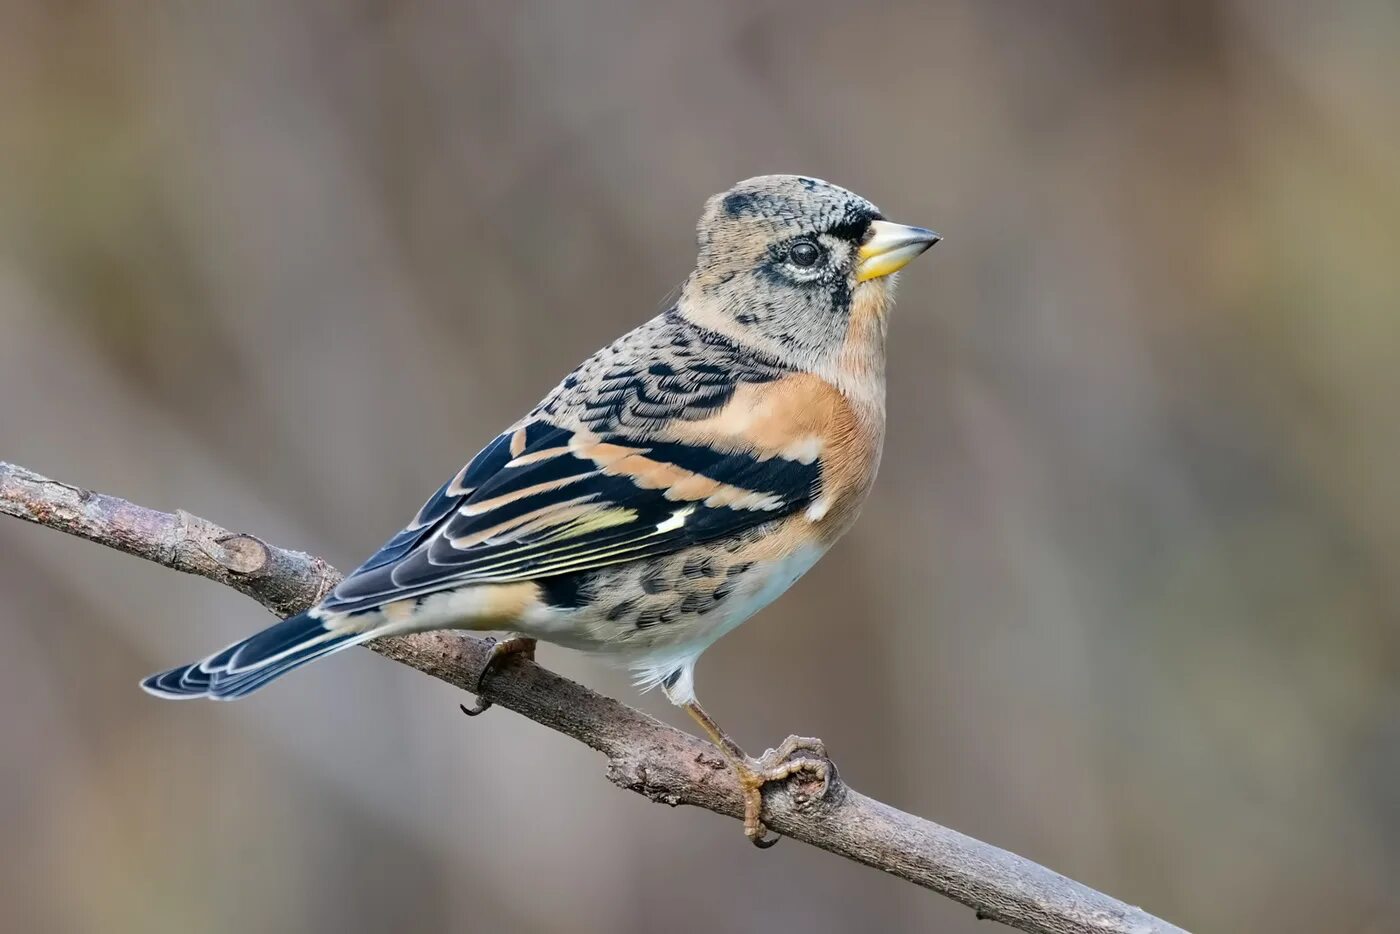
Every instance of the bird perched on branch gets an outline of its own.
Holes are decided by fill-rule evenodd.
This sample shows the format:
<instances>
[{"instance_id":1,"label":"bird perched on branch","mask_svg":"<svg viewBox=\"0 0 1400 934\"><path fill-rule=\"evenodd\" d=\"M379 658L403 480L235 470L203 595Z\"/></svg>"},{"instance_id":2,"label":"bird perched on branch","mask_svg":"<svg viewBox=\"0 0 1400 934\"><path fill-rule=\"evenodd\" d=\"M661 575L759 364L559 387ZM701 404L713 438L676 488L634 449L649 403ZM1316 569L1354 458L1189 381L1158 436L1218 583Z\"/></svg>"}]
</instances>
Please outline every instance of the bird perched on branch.
<instances>
[{"instance_id":1,"label":"bird perched on branch","mask_svg":"<svg viewBox=\"0 0 1400 934\"><path fill-rule=\"evenodd\" d=\"M695 701L694 667L703 650L786 591L851 526L876 474L885 425L885 343L895 272L940 239L933 231L887 222L871 202L817 178L776 175L751 178L708 200L698 226L699 256L675 306L588 358L521 420L504 431L433 495L410 523L315 607L200 661L152 676L141 683L149 693L170 698L237 699L302 664L381 636L448 628L519 633L497 644L494 662L511 652L532 652L535 639L622 658L645 687L657 686L692 714L734 765L745 794L747 836L764 846L761 787L807 768L825 780L825 755L818 741L793 737L758 760L747 757Z\"/></svg>"}]
</instances>

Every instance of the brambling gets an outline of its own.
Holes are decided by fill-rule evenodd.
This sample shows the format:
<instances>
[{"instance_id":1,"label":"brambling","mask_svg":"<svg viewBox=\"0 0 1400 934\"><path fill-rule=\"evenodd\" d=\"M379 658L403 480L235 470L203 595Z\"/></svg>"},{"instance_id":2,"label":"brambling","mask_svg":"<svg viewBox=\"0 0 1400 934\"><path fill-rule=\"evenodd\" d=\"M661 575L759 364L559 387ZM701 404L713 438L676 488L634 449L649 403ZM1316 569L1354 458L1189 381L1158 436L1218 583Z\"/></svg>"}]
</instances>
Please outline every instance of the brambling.
<instances>
[{"instance_id":1,"label":"brambling","mask_svg":"<svg viewBox=\"0 0 1400 934\"><path fill-rule=\"evenodd\" d=\"M698 259L675 305L582 362L527 415L493 440L426 502L414 519L319 604L198 662L151 676L141 686L158 697L236 699L309 662L381 636L448 628L517 633L496 646L495 660L512 651L532 652L536 639L623 659L644 687L657 686L695 718L733 764L745 794L747 836L767 846L761 815L761 787L805 768L826 774L820 741L792 738L757 761L746 756L695 701L694 668L703 650L781 595L850 528L877 473L885 426L885 343L896 272L941 238L930 230L887 222L872 203L840 187L808 177L773 175L751 178L708 200L698 226Z\"/></svg>"}]
</instances>

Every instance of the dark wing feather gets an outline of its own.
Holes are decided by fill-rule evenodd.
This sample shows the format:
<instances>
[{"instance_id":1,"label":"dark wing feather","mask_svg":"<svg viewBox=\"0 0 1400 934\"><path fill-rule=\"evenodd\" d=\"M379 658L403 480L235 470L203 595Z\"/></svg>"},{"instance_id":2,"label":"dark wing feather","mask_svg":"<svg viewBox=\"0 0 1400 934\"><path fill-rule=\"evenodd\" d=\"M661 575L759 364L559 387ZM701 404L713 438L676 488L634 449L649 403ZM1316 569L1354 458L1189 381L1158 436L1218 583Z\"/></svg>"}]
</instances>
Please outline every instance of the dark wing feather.
<instances>
[{"instance_id":1,"label":"dark wing feather","mask_svg":"<svg viewBox=\"0 0 1400 934\"><path fill-rule=\"evenodd\" d=\"M510 434L494 441L454 483L465 492L453 498L449 483L423 508L417 521L338 587L322 607L333 612L353 612L467 583L503 583L583 571L676 551L697 543L725 538L807 507L820 491L820 463L758 457L691 444L606 439L635 453L629 462L603 468L586 454L596 442L580 445L572 432L546 425L538 432L539 440L486 476L483 465L498 462L497 447L509 448ZM633 462L660 468L671 482L660 486L617 471ZM728 495L699 498L693 493L678 498L674 493L698 474L702 491L721 483Z\"/></svg>"}]
</instances>

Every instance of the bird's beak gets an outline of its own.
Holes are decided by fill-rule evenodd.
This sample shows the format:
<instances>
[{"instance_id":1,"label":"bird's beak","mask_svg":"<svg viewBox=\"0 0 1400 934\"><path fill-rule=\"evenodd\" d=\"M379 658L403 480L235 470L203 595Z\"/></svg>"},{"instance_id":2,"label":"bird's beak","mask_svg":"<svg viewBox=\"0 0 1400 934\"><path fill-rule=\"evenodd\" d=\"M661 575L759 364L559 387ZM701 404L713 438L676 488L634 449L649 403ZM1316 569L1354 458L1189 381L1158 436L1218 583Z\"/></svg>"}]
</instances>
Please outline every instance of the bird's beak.
<instances>
[{"instance_id":1,"label":"bird's beak","mask_svg":"<svg viewBox=\"0 0 1400 934\"><path fill-rule=\"evenodd\" d=\"M857 280L861 282L886 276L899 270L942 238L936 232L923 228L876 220L871 223L872 234L859 250L859 264L857 268Z\"/></svg>"}]
</instances>

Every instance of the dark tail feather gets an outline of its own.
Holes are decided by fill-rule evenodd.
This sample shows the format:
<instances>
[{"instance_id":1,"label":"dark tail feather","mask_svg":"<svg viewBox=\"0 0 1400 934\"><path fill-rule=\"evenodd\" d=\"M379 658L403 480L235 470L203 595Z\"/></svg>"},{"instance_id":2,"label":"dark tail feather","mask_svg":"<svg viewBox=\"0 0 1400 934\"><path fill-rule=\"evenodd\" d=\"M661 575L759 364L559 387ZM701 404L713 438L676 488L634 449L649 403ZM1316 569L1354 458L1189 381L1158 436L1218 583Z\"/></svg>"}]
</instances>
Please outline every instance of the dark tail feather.
<instances>
[{"instance_id":1,"label":"dark tail feather","mask_svg":"<svg viewBox=\"0 0 1400 934\"><path fill-rule=\"evenodd\" d=\"M276 624L202 661L150 676L141 682L142 688L155 696L171 699L206 698L232 700L251 692L283 674L316 659L372 638L373 632L357 631L336 631L336 620L322 621L304 613Z\"/></svg>"}]
</instances>

